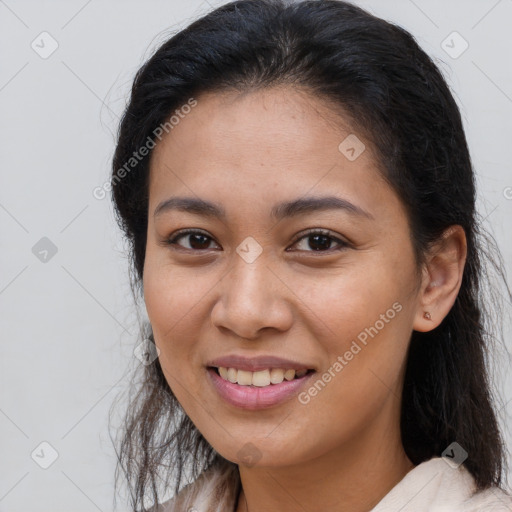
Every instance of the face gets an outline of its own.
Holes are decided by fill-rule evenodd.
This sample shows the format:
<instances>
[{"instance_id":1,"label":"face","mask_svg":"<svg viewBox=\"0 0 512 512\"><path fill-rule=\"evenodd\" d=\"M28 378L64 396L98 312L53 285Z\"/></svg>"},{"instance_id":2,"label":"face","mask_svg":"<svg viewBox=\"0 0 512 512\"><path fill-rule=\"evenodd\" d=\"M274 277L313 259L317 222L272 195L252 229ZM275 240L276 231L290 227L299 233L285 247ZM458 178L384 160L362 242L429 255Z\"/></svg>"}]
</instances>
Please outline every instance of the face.
<instances>
[{"instance_id":1,"label":"face","mask_svg":"<svg viewBox=\"0 0 512 512\"><path fill-rule=\"evenodd\" d=\"M284 466L302 462L352 446L364 436L367 444L383 431L398 433L401 386L406 352L417 307L415 265L407 218L400 200L380 176L368 141L351 131L346 120L315 97L290 88L275 88L241 95L235 92L198 96L196 106L174 126L153 151L150 169L148 233L143 283L146 306L165 377L182 407L201 433L222 456L238 464L251 459L262 466ZM207 209L198 207L197 201L212 203Z\"/></svg>"}]
</instances>

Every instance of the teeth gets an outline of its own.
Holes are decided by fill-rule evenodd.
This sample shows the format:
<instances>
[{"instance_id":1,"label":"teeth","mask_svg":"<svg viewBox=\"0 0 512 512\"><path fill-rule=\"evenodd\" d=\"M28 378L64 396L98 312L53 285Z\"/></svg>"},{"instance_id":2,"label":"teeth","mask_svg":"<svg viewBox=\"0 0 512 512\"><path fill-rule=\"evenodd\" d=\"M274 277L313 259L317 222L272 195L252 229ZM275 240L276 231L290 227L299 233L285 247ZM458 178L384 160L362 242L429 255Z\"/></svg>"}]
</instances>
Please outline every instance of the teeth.
<instances>
[{"instance_id":1,"label":"teeth","mask_svg":"<svg viewBox=\"0 0 512 512\"><path fill-rule=\"evenodd\" d=\"M285 371L281 369L272 369L270 372L270 380L272 384L278 384L284 381L284 375Z\"/></svg>"},{"instance_id":2,"label":"teeth","mask_svg":"<svg viewBox=\"0 0 512 512\"><path fill-rule=\"evenodd\" d=\"M295 377L295 370L291 369L284 371L284 378L289 381L294 379Z\"/></svg>"},{"instance_id":3,"label":"teeth","mask_svg":"<svg viewBox=\"0 0 512 512\"><path fill-rule=\"evenodd\" d=\"M241 385L251 385L252 383L253 377L253 373L248 371L238 370L237 375L237 383Z\"/></svg>"},{"instance_id":4,"label":"teeth","mask_svg":"<svg viewBox=\"0 0 512 512\"><path fill-rule=\"evenodd\" d=\"M226 380L232 383L236 383L240 385L248 386L265 387L271 384L281 384L284 380L291 381L296 377L299 378L303 376L307 373L307 369L298 370L288 369L287 370L274 368L254 372L242 370L238 370L234 368L219 367L218 370L221 377Z\"/></svg>"},{"instance_id":5,"label":"teeth","mask_svg":"<svg viewBox=\"0 0 512 512\"><path fill-rule=\"evenodd\" d=\"M237 370L233 368L229 368L227 371L227 378L230 382L235 383L237 382Z\"/></svg>"},{"instance_id":6,"label":"teeth","mask_svg":"<svg viewBox=\"0 0 512 512\"><path fill-rule=\"evenodd\" d=\"M251 374L251 384L255 386L262 387L270 385L271 381L270 376L270 371L268 370L262 370L264 371L250 372L245 372Z\"/></svg>"}]
</instances>

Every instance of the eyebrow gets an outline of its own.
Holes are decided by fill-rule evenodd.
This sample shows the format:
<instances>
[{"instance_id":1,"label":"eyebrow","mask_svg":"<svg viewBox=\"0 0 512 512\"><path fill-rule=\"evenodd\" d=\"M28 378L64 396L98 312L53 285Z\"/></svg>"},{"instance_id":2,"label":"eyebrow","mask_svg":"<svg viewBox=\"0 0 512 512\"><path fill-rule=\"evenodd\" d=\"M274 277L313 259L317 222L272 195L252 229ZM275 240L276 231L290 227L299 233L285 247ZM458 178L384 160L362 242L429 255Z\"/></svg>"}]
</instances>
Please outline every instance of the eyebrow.
<instances>
[{"instance_id":1,"label":"eyebrow","mask_svg":"<svg viewBox=\"0 0 512 512\"><path fill-rule=\"evenodd\" d=\"M367 218L373 220L375 216L345 199L334 196L330 196L316 197L312 196L300 198L290 201L277 204L272 208L270 213L271 217L277 220L327 210L340 209L345 211L350 214ZM221 205L198 198L188 197L172 197L159 203L154 212L155 218L165 212L176 210L213 218L226 219L226 213L224 209Z\"/></svg>"}]
</instances>

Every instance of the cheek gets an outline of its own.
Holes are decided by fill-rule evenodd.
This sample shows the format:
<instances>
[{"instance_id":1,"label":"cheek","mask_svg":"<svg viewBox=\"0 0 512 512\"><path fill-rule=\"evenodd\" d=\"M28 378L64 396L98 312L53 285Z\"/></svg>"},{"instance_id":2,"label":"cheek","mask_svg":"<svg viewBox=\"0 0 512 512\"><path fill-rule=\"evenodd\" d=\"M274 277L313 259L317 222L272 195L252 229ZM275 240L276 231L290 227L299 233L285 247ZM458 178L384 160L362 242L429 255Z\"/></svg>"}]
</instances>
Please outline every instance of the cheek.
<instances>
[{"instance_id":1,"label":"cheek","mask_svg":"<svg viewBox=\"0 0 512 512\"><path fill-rule=\"evenodd\" d=\"M159 264L147 258L144 273L144 298L148 315L153 331L156 344L160 351L160 361L163 369L174 375L190 375L189 368L197 363L199 355L196 344L200 338L197 331L204 323L204 319L207 295L212 286L208 277L198 278L193 272L163 263Z\"/></svg>"},{"instance_id":2,"label":"cheek","mask_svg":"<svg viewBox=\"0 0 512 512\"><path fill-rule=\"evenodd\" d=\"M178 329L181 323L189 322L188 317L195 314L194 310L206 296L211 286L212 276L198 272L188 268L170 264L163 256L156 252L148 251L145 262L143 280L144 298L149 318L154 328L161 332L166 328L170 335L174 329Z\"/></svg>"},{"instance_id":3,"label":"cheek","mask_svg":"<svg viewBox=\"0 0 512 512\"><path fill-rule=\"evenodd\" d=\"M369 336L367 329L376 332L372 328L377 323L377 330L387 337L392 324L398 324L402 315L396 310L404 308L408 280L406 267L402 265L402 273L397 272L393 261L377 257L368 257L365 262L356 261L354 256L354 262L344 261L345 268L337 269L333 272L322 276L312 274L298 279L291 275L287 276L290 283L294 283L293 292L300 300L296 305L302 308L302 319L308 318L309 327L315 338L331 352L335 351L341 353L348 349L352 340L358 337L363 341ZM357 259L364 260L359 255Z\"/></svg>"},{"instance_id":4,"label":"cheek","mask_svg":"<svg viewBox=\"0 0 512 512\"><path fill-rule=\"evenodd\" d=\"M159 361L166 380L174 395L193 422L197 421L197 414L202 414L200 409L201 393L200 384L204 377L199 369L201 352L197 345L201 337L198 330L205 320L200 318L205 314L203 299L211 287L201 279L194 278L191 272L164 264L157 265L147 258L144 273L144 297L156 344L159 350Z\"/></svg>"},{"instance_id":5,"label":"cheek","mask_svg":"<svg viewBox=\"0 0 512 512\"><path fill-rule=\"evenodd\" d=\"M332 277L321 281L305 279L298 285L297 296L306 298L310 329L315 343L324 350L324 374L320 375L321 382L303 399L310 402L313 413L308 417L318 417L322 409L333 403L339 404L337 415L344 421L361 421L365 415L371 415L378 411L386 396L393 394L400 395L401 373L405 361L412 325L410 283L413 278L412 267L405 261L401 263L402 272L397 271L395 259L379 257L360 267L354 265Z\"/></svg>"}]
</instances>

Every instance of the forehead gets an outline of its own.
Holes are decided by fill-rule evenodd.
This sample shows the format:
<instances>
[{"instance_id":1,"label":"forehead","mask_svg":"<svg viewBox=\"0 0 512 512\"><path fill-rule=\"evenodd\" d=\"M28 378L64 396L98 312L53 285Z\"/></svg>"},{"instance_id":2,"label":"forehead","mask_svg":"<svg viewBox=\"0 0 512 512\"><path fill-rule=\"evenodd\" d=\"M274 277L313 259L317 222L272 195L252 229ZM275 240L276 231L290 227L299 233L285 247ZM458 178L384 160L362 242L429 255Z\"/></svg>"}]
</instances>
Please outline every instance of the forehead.
<instances>
[{"instance_id":1,"label":"forehead","mask_svg":"<svg viewBox=\"0 0 512 512\"><path fill-rule=\"evenodd\" d=\"M326 157L339 156L338 145L351 132L345 121L335 113L332 108L303 91L284 86L242 93L232 91L204 94L197 98L197 106L181 118L157 146L154 152L156 158L163 153L177 152L181 149L187 149L186 158L213 160L246 169L263 164L274 168L281 163L287 163L317 160L321 151ZM175 160L183 164L184 155L174 154Z\"/></svg>"},{"instance_id":2,"label":"forehead","mask_svg":"<svg viewBox=\"0 0 512 512\"><path fill-rule=\"evenodd\" d=\"M338 195L359 204L366 210L375 209L375 202L386 200L386 193L394 195L380 175L370 144L362 134L353 132L348 122L326 102L317 99L306 92L288 87L278 87L244 93L228 92L202 95L197 98L197 105L179 120L153 151L150 169L150 210L170 195L198 196L204 199L241 205L251 203L253 207L305 195ZM357 159L345 150L355 147Z\"/></svg>"}]
</instances>

